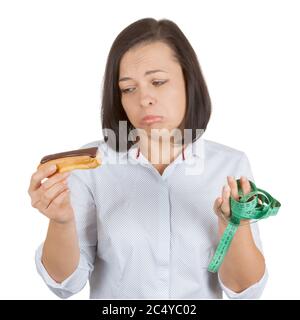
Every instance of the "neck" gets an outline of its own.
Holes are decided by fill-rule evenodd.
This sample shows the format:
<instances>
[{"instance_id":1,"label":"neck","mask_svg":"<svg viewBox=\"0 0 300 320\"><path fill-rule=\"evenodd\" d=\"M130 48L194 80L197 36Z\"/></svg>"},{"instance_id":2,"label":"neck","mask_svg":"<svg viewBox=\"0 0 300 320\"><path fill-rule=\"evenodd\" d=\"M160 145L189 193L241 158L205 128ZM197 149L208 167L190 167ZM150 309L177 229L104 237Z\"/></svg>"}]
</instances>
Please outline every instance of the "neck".
<instances>
[{"instance_id":1,"label":"neck","mask_svg":"<svg viewBox=\"0 0 300 320\"><path fill-rule=\"evenodd\" d=\"M138 144L141 152L148 160L148 161L154 165L166 165L171 163L182 151L185 147L185 145L174 145L170 140L156 139L147 138L145 139L140 139Z\"/></svg>"}]
</instances>

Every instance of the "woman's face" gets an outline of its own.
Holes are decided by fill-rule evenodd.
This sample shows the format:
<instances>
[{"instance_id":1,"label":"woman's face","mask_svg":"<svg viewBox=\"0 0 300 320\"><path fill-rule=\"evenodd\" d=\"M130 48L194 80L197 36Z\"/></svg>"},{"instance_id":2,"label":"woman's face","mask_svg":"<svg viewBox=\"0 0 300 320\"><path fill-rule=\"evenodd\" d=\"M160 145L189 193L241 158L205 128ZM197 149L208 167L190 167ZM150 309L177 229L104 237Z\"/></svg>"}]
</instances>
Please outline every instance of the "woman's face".
<instances>
[{"instance_id":1,"label":"woman's face","mask_svg":"<svg viewBox=\"0 0 300 320\"><path fill-rule=\"evenodd\" d=\"M186 102L185 83L183 73L180 65L176 60L170 47L164 43L160 42L156 42L136 47L127 51L123 56L120 62L119 87L121 92L121 101L128 118L134 127L138 129L144 129L149 136L151 129L168 129L170 133L173 129L178 128L184 118L186 107ZM149 115L148 119L142 119Z\"/></svg>"}]
</instances>

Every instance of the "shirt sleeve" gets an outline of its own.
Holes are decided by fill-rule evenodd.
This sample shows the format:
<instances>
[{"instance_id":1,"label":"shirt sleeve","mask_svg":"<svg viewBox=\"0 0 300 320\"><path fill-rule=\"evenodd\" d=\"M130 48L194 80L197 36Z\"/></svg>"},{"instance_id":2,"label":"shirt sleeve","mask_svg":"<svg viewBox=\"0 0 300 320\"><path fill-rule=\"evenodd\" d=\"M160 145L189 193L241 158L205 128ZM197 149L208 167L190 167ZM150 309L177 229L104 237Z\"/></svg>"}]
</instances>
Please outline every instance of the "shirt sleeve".
<instances>
[{"instance_id":1,"label":"shirt sleeve","mask_svg":"<svg viewBox=\"0 0 300 320\"><path fill-rule=\"evenodd\" d=\"M72 207L74 211L76 224L77 234L79 242L80 252L80 258L78 266L70 276L62 282L58 283L50 277L41 260L43 247L43 242L36 251L35 259L37 270L44 281L51 291L61 298L67 298L83 289L92 272L96 253L97 243L97 232L96 209L94 200L91 192L88 186L80 176L78 171L74 170L68 178L68 186L70 190L70 198Z\"/></svg>"},{"instance_id":2,"label":"shirt sleeve","mask_svg":"<svg viewBox=\"0 0 300 320\"><path fill-rule=\"evenodd\" d=\"M228 298L233 299L256 299L260 298L266 285L268 278L268 271L265 267L265 271L261 279L256 283L242 291L238 293L233 291L224 285L220 278L219 273L218 272L218 277L219 283L223 291L224 291ZM255 183L254 178L248 157L244 152L242 155L237 166L237 168L234 174L235 178L238 179L242 176L246 177L250 180ZM250 225L254 241L258 249L263 253L263 249L262 244L260 237L259 227L257 222Z\"/></svg>"}]
</instances>

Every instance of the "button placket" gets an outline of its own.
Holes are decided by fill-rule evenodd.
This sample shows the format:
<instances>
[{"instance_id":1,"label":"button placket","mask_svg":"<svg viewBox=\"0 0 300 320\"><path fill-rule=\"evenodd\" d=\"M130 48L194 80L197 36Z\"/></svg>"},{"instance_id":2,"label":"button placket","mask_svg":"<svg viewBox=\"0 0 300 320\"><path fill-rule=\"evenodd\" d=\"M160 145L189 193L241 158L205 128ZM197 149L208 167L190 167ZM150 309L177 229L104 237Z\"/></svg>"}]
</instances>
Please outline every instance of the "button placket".
<instances>
[{"instance_id":1,"label":"button placket","mask_svg":"<svg viewBox=\"0 0 300 320\"><path fill-rule=\"evenodd\" d=\"M158 217L159 221L159 227L158 234L159 232L158 243L158 270L159 284L160 288L166 297L169 295L169 285L170 287L169 279L170 257L170 243L171 239L170 220L170 212L169 195L168 186L164 183L161 184L161 189L159 193L159 213Z\"/></svg>"}]
</instances>

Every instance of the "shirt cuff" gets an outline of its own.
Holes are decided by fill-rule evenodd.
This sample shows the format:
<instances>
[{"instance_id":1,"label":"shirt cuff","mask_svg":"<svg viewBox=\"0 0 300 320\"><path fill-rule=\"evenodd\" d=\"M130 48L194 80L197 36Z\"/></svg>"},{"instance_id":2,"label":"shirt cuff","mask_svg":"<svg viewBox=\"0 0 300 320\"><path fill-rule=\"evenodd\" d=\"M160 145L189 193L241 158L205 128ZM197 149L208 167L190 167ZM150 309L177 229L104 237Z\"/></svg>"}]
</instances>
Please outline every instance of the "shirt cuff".
<instances>
[{"instance_id":1,"label":"shirt cuff","mask_svg":"<svg viewBox=\"0 0 300 320\"><path fill-rule=\"evenodd\" d=\"M80 260L78 265L74 272L67 278L63 282L59 283L52 279L45 268L41 261L43 248L43 242L36 251L35 258L36 267L38 272L44 281L51 291L61 298L65 299L78 292L83 289L87 281L90 272L90 268L87 262L82 254L80 254Z\"/></svg>"},{"instance_id":2,"label":"shirt cuff","mask_svg":"<svg viewBox=\"0 0 300 320\"><path fill-rule=\"evenodd\" d=\"M247 288L241 292L238 293L233 291L224 285L220 278L219 274L218 272L218 277L219 283L223 291L224 291L228 298L233 299L258 299L260 298L262 294L268 279L268 272L266 267L265 270L264 274L260 280L256 283Z\"/></svg>"}]
</instances>

